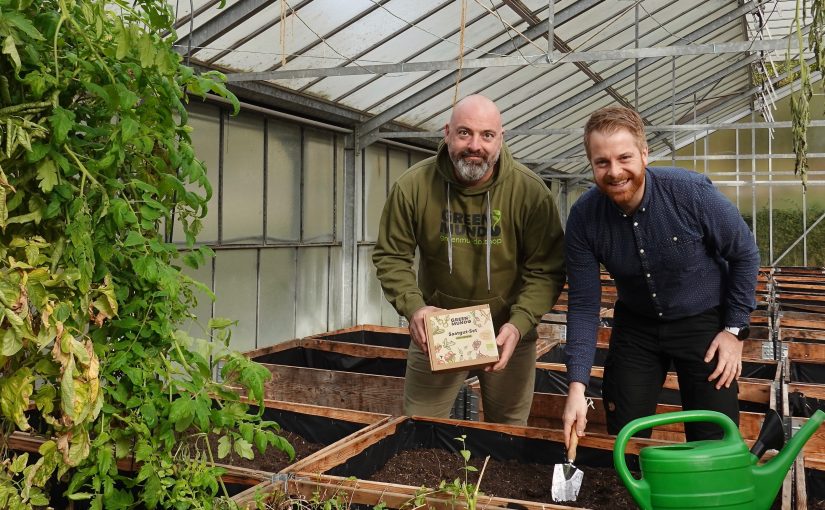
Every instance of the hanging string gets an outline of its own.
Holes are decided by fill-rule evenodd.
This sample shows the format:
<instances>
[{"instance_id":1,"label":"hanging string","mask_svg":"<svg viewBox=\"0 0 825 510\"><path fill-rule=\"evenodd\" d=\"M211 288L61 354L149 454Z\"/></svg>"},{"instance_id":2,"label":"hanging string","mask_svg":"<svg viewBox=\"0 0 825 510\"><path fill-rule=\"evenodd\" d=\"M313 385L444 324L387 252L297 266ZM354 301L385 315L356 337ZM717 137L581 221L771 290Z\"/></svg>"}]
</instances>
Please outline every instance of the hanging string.
<instances>
[{"instance_id":1,"label":"hanging string","mask_svg":"<svg viewBox=\"0 0 825 510\"><path fill-rule=\"evenodd\" d=\"M466 21L467 0L461 0L460 30L458 63L458 70L456 78L456 82L453 101L453 107L457 103L459 94L459 88L461 79L464 53L464 49Z\"/></svg>"},{"instance_id":2,"label":"hanging string","mask_svg":"<svg viewBox=\"0 0 825 510\"><path fill-rule=\"evenodd\" d=\"M285 46L286 38L286 28L287 4L286 0L282 0L280 3L280 35L281 57L281 66L285 66L287 62L287 50Z\"/></svg>"}]
</instances>

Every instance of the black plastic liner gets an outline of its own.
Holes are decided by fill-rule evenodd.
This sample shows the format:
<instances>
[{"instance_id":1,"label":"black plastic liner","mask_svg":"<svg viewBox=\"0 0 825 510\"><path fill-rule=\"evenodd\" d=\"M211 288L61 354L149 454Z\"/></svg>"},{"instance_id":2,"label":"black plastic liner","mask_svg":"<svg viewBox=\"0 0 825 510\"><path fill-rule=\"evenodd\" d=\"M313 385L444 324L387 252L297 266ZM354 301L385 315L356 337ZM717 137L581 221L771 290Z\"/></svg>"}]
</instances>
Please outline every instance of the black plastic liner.
<instances>
[{"instance_id":1,"label":"black plastic liner","mask_svg":"<svg viewBox=\"0 0 825 510\"><path fill-rule=\"evenodd\" d=\"M543 439L527 438L490 430L413 419L409 419L399 425L393 435L384 438L360 453L350 458L344 463L328 471L327 474L345 477L353 476L362 479L368 479L398 453L405 450L420 448L440 448L459 455L460 443L454 439L466 434L466 446L473 457L482 458L488 455L495 460L515 460L519 462L552 465L565 462L565 449L563 443ZM576 458L576 465L595 467L613 467L612 450L606 450L584 447L579 445ZM638 457L634 455L627 455L628 467L632 470L638 470Z\"/></svg>"},{"instance_id":2,"label":"black plastic liner","mask_svg":"<svg viewBox=\"0 0 825 510\"><path fill-rule=\"evenodd\" d=\"M366 374L404 377L406 369L406 359L367 358L320 350L301 347L295 347L281 351L274 352L254 357L253 360L260 363L277 364L298 367L342 371Z\"/></svg>"},{"instance_id":3,"label":"black plastic liner","mask_svg":"<svg viewBox=\"0 0 825 510\"><path fill-rule=\"evenodd\" d=\"M819 409L825 411L825 402L824 400L811 397L806 397L802 392L797 391L789 393L789 411L791 416L809 418Z\"/></svg>"},{"instance_id":4,"label":"black plastic liner","mask_svg":"<svg viewBox=\"0 0 825 510\"><path fill-rule=\"evenodd\" d=\"M824 501L825 503L825 472L813 469L805 469L806 496L807 495L808 508L821 508ZM819 506L814 505L818 502Z\"/></svg>"},{"instance_id":5,"label":"black plastic liner","mask_svg":"<svg viewBox=\"0 0 825 510\"><path fill-rule=\"evenodd\" d=\"M825 364L819 363L808 363L795 361L791 361L790 366L790 374L789 374L791 381L805 383L825 383Z\"/></svg>"},{"instance_id":6,"label":"black plastic liner","mask_svg":"<svg viewBox=\"0 0 825 510\"><path fill-rule=\"evenodd\" d=\"M320 335L313 338L318 338L342 342L378 346L400 348L409 348L410 342L410 338L409 334L396 333L364 330L338 333L333 333Z\"/></svg>"},{"instance_id":7,"label":"black plastic liner","mask_svg":"<svg viewBox=\"0 0 825 510\"><path fill-rule=\"evenodd\" d=\"M357 423L344 420L274 408L265 408L264 413L264 419L277 422L283 430L298 434L308 441L314 443L329 445L365 427L364 423ZM251 406L251 412L257 412L257 406Z\"/></svg>"}]
</instances>

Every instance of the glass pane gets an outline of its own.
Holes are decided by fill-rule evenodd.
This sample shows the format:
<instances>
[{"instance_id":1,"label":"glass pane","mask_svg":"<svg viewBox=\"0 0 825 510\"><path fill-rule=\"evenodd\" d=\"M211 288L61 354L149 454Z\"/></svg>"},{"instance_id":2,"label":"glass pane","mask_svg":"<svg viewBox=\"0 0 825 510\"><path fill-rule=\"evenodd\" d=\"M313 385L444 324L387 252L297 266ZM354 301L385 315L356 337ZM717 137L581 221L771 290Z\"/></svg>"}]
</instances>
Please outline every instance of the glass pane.
<instances>
[{"instance_id":1,"label":"glass pane","mask_svg":"<svg viewBox=\"0 0 825 510\"><path fill-rule=\"evenodd\" d=\"M223 203L222 212L222 244L242 243L261 243L263 235L263 161L264 152L263 120L261 116L241 113L238 117L227 117L225 131L223 185L222 196Z\"/></svg>"},{"instance_id":2,"label":"glass pane","mask_svg":"<svg viewBox=\"0 0 825 510\"><path fill-rule=\"evenodd\" d=\"M387 151L384 145L373 144L364 150L364 175L363 179L364 193L364 208L362 241L377 241L378 227L387 192Z\"/></svg>"},{"instance_id":3,"label":"glass pane","mask_svg":"<svg viewBox=\"0 0 825 510\"><path fill-rule=\"evenodd\" d=\"M385 301L383 295L371 258L373 246L360 246L358 249L358 295L357 318L356 322L360 324L381 324L382 314L381 305L381 301Z\"/></svg>"},{"instance_id":4,"label":"glass pane","mask_svg":"<svg viewBox=\"0 0 825 510\"><path fill-rule=\"evenodd\" d=\"M327 324L328 311L327 307L329 292L329 283L328 252L327 247L303 247L298 249L298 273L296 329L295 337L302 337L328 331Z\"/></svg>"},{"instance_id":5,"label":"glass pane","mask_svg":"<svg viewBox=\"0 0 825 510\"><path fill-rule=\"evenodd\" d=\"M208 204L208 213L206 217L201 219L202 228L197 238L198 243L215 243L218 239L218 198L220 135L220 108L204 104L192 103L188 106L189 114L189 124L193 129L191 134L193 147L196 157L204 163L213 192ZM185 238L179 225L176 221L173 238L176 243L185 244ZM187 190L196 191L200 194L205 193L193 185L188 185Z\"/></svg>"},{"instance_id":6,"label":"glass pane","mask_svg":"<svg viewBox=\"0 0 825 510\"><path fill-rule=\"evenodd\" d=\"M346 300L351 301L351 296L347 296L343 295L342 274L342 255L343 251L340 246L334 246L329 248L330 263L329 271L329 299L328 330L335 330L351 326L349 317L342 317L342 303Z\"/></svg>"},{"instance_id":7,"label":"glass pane","mask_svg":"<svg viewBox=\"0 0 825 510\"><path fill-rule=\"evenodd\" d=\"M257 251L253 249L243 250L221 250L217 252L215 263L215 292L216 296L215 311L215 317L227 318L233 320L237 320L238 324L232 330L231 347L236 350L245 352L256 348L257 277Z\"/></svg>"},{"instance_id":8,"label":"glass pane","mask_svg":"<svg viewBox=\"0 0 825 510\"><path fill-rule=\"evenodd\" d=\"M301 131L299 126L276 120L267 119L268 133L267 216L267 241L297 241L300 237L300 196L301 174L301 156L300 149Z\"/></svg>"},{"instance_id":9,"label":"glass pane","mask_svg":"<svg viewBox=\"0 0 825 510\"><path fill-rule=\"evenodd\" d=\"M336 135L335 139L336 141L335 151L336 171L335 173L336 177L335 185L336 193L336 206L335 210L336 226L336 231L335 240L340 241L343 236L343 227L345 199L344 164L345 150L344 152L345 142L345 137L342 135Z\"/></svg>"},{"instance_id":10,"label":"glass pane","mask_svg":"<svg viewBox=\"0 0 825 510\"><path fill-rule=\"evenodd\" d=\"M258 346L263 347L275 344L285 340L295 338L296 290L295 285L296 263L295 259L296 249L291 248L269 248L261 250L260 269L260 296L259 335Z\"/></svg>"},{"instance_id":11,"label":"glass pane","mask_svg":"<svg viewBox=\"0 0 825 510\"><path fill-rule=\"evenodd\" d=\"M312 242L332 241L333 237L334 190L334 161L333 138L332 134L306 128L304 132L303 199L302 203L303 217L303 241Z\"/></svg>"}]
</instances>

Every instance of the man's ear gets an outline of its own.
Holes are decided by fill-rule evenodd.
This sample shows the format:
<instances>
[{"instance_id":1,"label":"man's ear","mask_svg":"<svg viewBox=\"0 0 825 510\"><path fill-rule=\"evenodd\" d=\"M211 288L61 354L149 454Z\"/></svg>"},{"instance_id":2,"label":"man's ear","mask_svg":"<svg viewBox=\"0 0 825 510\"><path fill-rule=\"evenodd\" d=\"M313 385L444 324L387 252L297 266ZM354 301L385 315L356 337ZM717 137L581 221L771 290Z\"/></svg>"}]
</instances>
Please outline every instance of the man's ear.
<instances>
[{"instance_id":1,"label":"man's ear","mask_svg":"<svg viewBox=\"0 0 825 510\"><path fill-rule=\"evenodd\" d=\"M648 164L649 150L647 145L646 144L641 152L641 156L644 168L648 166Z\"/></svg>"},{"instance_id":2,"label":"man's ear","mask_svg":"<svg viewBox=\"0 0 825 510\"><path fill-rule=\"evenodd\" d=\"M444 138L446 139L449 135L449 123L446 123L444 127Z\"/></svg>"}]
</instances>

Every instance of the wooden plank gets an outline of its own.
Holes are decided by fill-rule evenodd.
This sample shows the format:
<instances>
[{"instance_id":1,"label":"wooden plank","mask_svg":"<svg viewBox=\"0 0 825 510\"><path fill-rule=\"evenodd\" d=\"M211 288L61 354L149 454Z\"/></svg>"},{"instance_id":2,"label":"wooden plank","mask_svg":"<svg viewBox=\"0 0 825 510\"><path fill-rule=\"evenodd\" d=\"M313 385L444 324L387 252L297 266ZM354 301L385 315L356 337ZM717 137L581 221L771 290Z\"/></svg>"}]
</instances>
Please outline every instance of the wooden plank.
<instances>
[{"instance_id":1,"label":"wooden plank","mask_svg":"<svg viewBox=\"0 0 825 510\"><path fill-rule=\"evenodd\" d=\"M366 324L364 325L358 325L351 327L339 329L327 332L310 335L309 338L332 337L337 335L350 334L348 333L367 331L365 332L387 333L394 334L409 335L409 329L405 327L396 327L377 325Z\"/></svg>"},{"instance_id":2,"label":"wooden plank","mask_svg":"<svg viewBox=\"0 0 825 510\"><path fill-rule=\"evenodd\" d=\"M385 420L390 415L383 413L378 413L368 412L352 409L337 408L298 402L291 402L264 398L264 407L294 412L295 413L306 414L323 417L355 423L369 425ZM257 402L242 395L241 400L251 405L257 405Z\"/></svg>"},{"instance_id":3,"label":"wooden plank","mask_svg":"<svg viewBox=\"0 0 825 510\"><path fill-rule=\"evenodd\" d=\"M792 471L794 472L796 497L796 504L795 508L799 510L807 510L807 496L806 483L804 473L804 461L801 460L803 456L799 455L794 461ZM785 509L784 495L784 491L783 494L783 510Z\"/></svg>"},{"instance_id":4,"label":"wooden plank","mask_svg":"<svg viewBox=\"0 0 825 510\"><path fill-rule=\"evenodd\" d=\"M780 311L797 311L809 313L825 314L825 306L815 305L810 304L806 303L794 302L777 302L776 305Z\"/></svg>"},{"instance_id":5,"label":"wooden plank","mask_svg":"<svg viewBox=\"0 0 825 510\"><path fill-rule=\"evenodd\" d=\"M260 348L245 352L244 355L249 358L252 359L271 353L284 351L298 346L301 340L299 337L295 339L288 340L276 344Z\"/></svg>"},{"instance_id":6,"label":"wooden plank","mask_svg":"<svg viewBox=\"0 0 825 510\"><path fill-rule=\"evenodd\" d=\"M793 466L788 472L783 480L783 483L781 489L781 510L792 510L792 499L793 484L795 468Z\"/></svg>"},{"instance_id":7,"label":"wooden plank","mask_svg":"<svg viewBox=\"0 0 825 510\"><path fill-rule=\"evenodd\" d=\"M778 330L778 338L783 342L791 342L797 340L822 341L825 342L825 329L801 329L780 327Z\"/></svg>"},{"instance_id":8,"label":"wooden plank","mask_svg":"<svg viewBox=\"0 0 825 510\"><path fill-rule=\"evenodd\" d=\"M739 400L757 403L770 404L770 397L773 392L774 384L774 380L769 380L753 378L739 378ZM536 362L536 368L540 370L547 370L560 373L566 373L566 365L562 363L558 363ZM677 374L675 372L668 372L663 387L667 389L679 390ZM604 378L604 368L599 366L595 366L591 368L591 377ZM470 384L470 388L474 388L473 384Z\"/></svg>"},{"instance_id":9,"label":"wooden plank","mask_svg":"<svg viewBox=\"0 0 825 510\"><path fill-rule=\"evenodd\" d=\"M813 456L822 455L825 450L825 427L820 426L803 446L802 450L803 456ZM808 418L794 417L790 418L793 430L796 431L807 422Z\"/></svg>"},{"instance_id":10,"label":"wooden plank","mask_svg":"<svg viewBox=\"0 0 825 510\"><path fill-rule=\"evenodd\" d=\"M528 422L531 427L561 428L561 420L567 395L545 393L535 393ZM758 435L764 415L760 413L740 412L740 431L744 439L755 440ZM606 434L606 421L603 404L601 398L593 398L595 408L588 412L587 422L587 430ZM684 441L684 429L683 424L677 423L654 428L653 437L658 439L679 440ZM682 410L681 406L658 404L656 410L657 414ZM670 434L661 434L665 432Z\"/></svg>"},{"instance_id":11,"label":"wooden plank","mask_svg":"<svg viewBox=\"0 0 825 510\"><path fill-rule=\"evenodd\" d=\"M804 467L815 470L820 471L825 471L825 452L820 452L797 457L799 461L801 459L804 463Z\"/></svg>"},{"instance_id":12,"label":"wooden plank","mask_svg":"<svg viewBox=\"0 0 825 510\"><path fill-rule=\"evenodd\" d=\"M407 358L408 349L347 342L342 342L326 339L308 337L300 340L297 345L304 348L328 352L343 354L351 356L366 358L405 359Z\"/></svg>"},{"instance_id":13,"label":"wooden plank","mask_svg":"<svg viewBox=\"0 0 825 510\"><path fill-rule=\"evenodd\" d=\"M367 374L270 364L263 364L274 376L265 386L265 398L272 400L308 403L323 406L351 409L383 414L402 415L404 378L398 377Z\"/></svg>"},{"instance_id":14,"label":"wooden plank","mask_svg":"<svg viewBox=\"0 0 825 510\"><path fill-rule=\"evenodd\" d=\"M347 460L351 454L352 446L362 444L361 437L366 437L367 443L375 437L385 437L387 433L375 433L377 429L394 431L398 423L404 420L388 417L382 421L367 426L342 439L323 448L281 470L282 473L302 471L325 471Z\"/></svg>"},{"instance_id":15,"label":"wooden plank","mask_svg":"<svg viewBox=\"0 0 825 510\"><path fill-rule=\"evenodd\" d=\"M291 471L301 470L316 473L324 472L346 462L351 457L384 438L395 433L398 426L409 418L402 416L398 416L371 428L370 433L354 435L347 441L336 442L328 448L324 449L323 453L316 452L305 458L294 465L287 468Z\"/></svg>"},{"instance_id":16,"label":"wooden plank","mask_svg":"<svg viewBox=\"0 0 825 510\"><path fill-rule=\"evenodd\" d=\"M810 329L825 330L825 314L820 314L798 313L801 317L781 315L778 320L778 326L782 328L793 328Z\"/></svg>"},{"instance_id":17,"label":"wooden plank","mask_svg":"<svg viewBox=\"0 0 825 510\"><path fill-rule=\"evenodd\" d=\"M787 347L787 357L792 360L806 360L815 361L813 360L825 361L825 343L788 342L786 345Z\"/></svg>"}]
</instances>

